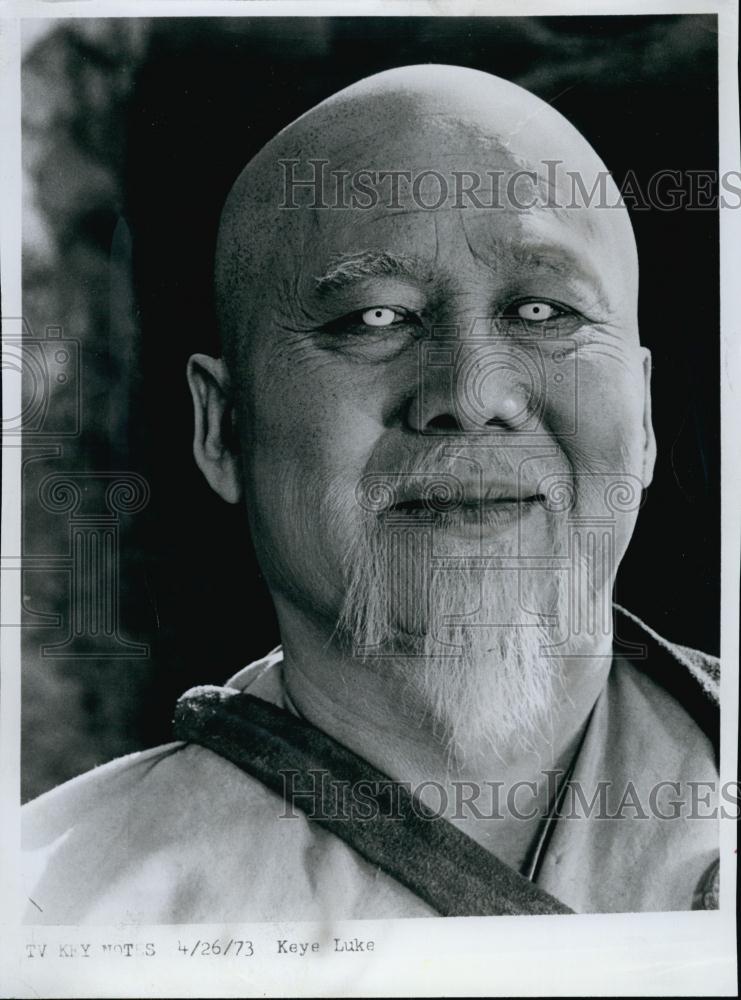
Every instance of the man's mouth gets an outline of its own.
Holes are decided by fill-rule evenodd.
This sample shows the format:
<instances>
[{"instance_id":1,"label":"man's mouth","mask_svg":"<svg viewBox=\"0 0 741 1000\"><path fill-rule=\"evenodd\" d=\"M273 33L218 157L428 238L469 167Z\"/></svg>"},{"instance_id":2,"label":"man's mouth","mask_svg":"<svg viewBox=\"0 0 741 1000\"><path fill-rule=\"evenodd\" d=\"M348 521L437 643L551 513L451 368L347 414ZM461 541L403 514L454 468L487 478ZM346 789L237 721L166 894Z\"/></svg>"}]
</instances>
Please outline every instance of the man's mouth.
<instances>
[{"instance_id":1,"label":"man's mouth","mask_svg":"<svg viewBox=\"0 0 741 1000\"><path fill-rule=\"evenodd\" d=\"M386 509L385 514L395 518L419 519L441 527L453 527L465 524L494 526L519 519L545 503L545 495L538 493L520 496L512 495L493 495L489 494L482 496L466 496L462 499L450 499L431 496L406 498L391 505Z\"/></svg>"},{"instance_id":2,"label":"man's mouth","mask_svg":"<svg viewBox=\"0 0 741 1000\"><path fill-rule=\"evenodd\" d=\"M502 506L521 504L544 503L546 497L542 494L535 494L521 498L511 496L495 497L478 497L466 498L456 503L447 504L434 498L421 497L408 499L395 503L388 508L389 511L398 512L413 512L417 510L429 510L437 512L449 512L455 509L469 508L479 510L495 509Z\"/></svg>"}]
</instances>

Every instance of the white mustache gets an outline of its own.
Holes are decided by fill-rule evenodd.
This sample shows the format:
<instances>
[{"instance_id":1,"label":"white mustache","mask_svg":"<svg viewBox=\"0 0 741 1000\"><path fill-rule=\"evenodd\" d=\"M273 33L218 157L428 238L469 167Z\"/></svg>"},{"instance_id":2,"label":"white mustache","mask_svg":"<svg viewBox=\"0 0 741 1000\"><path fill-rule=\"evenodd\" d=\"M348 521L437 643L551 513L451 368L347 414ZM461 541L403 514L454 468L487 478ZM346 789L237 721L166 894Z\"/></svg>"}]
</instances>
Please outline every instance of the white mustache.
<instances>
[{"instance_id":1,"label":"white mustache","mask_svg":"<svg viewBox=\"0 0 741 1000\"><path fill-rule=\"evenodd\" d=\"M409 507L425 507L432 511L448 512L460 507L508 502L521 502L546 499L544 494L528 483L524 484L495 480L484 483L476 481L464 481L449 473L432 472L390 477L387 473L370 474L362 478L354 494L360 507L372 513L384 513Z\"/></svg>"},{"instance_id":2,"label":"white mustache","mask_svg":"<svg viewBox=\"0 0 741 1000\"><path fill-rule=\"evenodd\" d=\"M496 463L485 463L476 457L476 452L459 445L454 446L438 444L415 455L404 454L397 462L378 463L361 478L355 490L355 501L364 510L377 515L403 505L423 505L434 511L447 511L466 504L505 501L521 501L544 498L538 484L548 475L569 475L563 468L548 467L533 457L513 456L514 449L500 449Z\"/></svg>"}]
</instances>

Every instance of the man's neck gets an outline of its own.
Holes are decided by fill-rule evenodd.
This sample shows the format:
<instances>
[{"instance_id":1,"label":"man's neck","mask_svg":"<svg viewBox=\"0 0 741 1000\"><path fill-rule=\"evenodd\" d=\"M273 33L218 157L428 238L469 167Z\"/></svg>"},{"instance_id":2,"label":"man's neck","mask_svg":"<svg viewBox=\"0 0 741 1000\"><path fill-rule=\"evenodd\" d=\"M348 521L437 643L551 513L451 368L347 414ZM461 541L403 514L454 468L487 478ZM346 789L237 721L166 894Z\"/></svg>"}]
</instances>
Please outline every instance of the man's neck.
<instances>
[{"instance_id":1,"label":"man's neck","mask_svg":"<svg viewBox=\"0 0 741 1000\"><path fill-rule=\"evenodd\" d=\"M587 651L561 660L560 681L554 689L554 703L547 731L535 733L525 746L511 739L507 746L498 746L495 740L464 754L456 753L441 736L441 725L433 723L432 705L426 705L418 686L408 684L409 672L415 665L407 659L353 657L342 650L341 645L293 608L279 607L284 656L284 676L287 694L297 711L306 719L395 780L407 782L432 809L441 812L473 838L515 867L521 868L558 782L558 776L568 769L580 742L592 709L606 681L611 661L611 636L604 636Z\"/></svg>"}]
</instances>

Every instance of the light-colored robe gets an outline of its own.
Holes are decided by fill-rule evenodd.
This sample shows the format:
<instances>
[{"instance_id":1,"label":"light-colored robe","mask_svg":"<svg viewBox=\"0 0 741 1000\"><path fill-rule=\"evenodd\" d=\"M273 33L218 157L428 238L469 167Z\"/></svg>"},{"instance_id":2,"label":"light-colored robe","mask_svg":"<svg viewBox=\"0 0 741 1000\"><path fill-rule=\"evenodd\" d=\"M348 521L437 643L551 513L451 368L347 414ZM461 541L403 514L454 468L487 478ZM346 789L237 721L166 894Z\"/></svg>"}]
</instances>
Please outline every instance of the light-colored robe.
<instances>
[{"instance_id":1,"label":"light-colored robe","mask_svg":"<svg viewBox=\"0 0 741 1000\"><path fill-rule=\"evenodd\" d=\"M24 883L29 901L25 919L29 923L69 924L289 921L435 916L436 911L397 881L366 861L344 842L301 815L285 820L283 799L229 761L196 744L173 743L115 760L50 791L24 807ZM637 664L616 656L607 682L598 699L569 782L579 784L588 803L601 781L609 781L608 813L622 812L623 818L583 817L578 798L571 796L549 835L534 881L577 912L682 910L706 906L718 849L718 822L709 816L717 797L704 789L718 777L712 744L688 710ZM285 708L279 651L241 670L228 684ZM687 652L648 633L649 654L676 655L677 670L687 670ZM687 818L691 782L703 782L698 818ZM681 791L666 785L651 804L651 790L658 782L681 782ZM698 673L697 698L707 697L705 676ZM670 802L683 800L683 817L663 820L679 808Z\"/></svg>"}]
</instances>

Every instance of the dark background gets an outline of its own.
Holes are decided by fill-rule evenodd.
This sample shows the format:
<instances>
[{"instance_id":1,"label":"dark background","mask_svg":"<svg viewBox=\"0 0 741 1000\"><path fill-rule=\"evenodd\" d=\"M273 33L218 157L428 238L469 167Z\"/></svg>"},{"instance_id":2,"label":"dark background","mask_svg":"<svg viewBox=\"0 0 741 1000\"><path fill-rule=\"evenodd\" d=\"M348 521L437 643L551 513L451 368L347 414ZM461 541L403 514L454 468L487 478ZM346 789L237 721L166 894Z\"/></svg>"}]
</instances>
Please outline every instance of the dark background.
<instances>
[{"instance_id":1,"label":"dark background","mask_svg":"<svg viewBox=\"0 0 741 1000\"><path fill-rule=\"evenodd\" d=\"M123 752L168 740L173 700L192 683L217 683L279 641L272 611L251 552L243 512L215 499L191 459L192 418L184 371L188 355L198 349L218 354L210 285L214 238L221 204L241 167L275 132L323 98L365 75L400 64L440 62L471 66L509 78L549 101L582 131L620 182L630 169L643 184L657 169L710 170L717 168L717 42L715 17L690 17L110 19L58 22L28 45L23 84L25 185L24 309L37 337L51 323L81 341L82 432L53 456L27 449L25 549L52 556L66 550L67 519L40 517L36 487L42 475L58 470L133 470L147 478L152 494L145 511L121 518L120 606L122 633L151 647L145 659L57 659L39 654L42 646L64 638L66 625L50 626L39 614L66 614L69 578L53 568L25 573L24 798ZM654 360L654 419L659 449L656 475L619 577L616 598L668 638L716 653L719 645L719 300L717 212L633 211L641 265L640 325Z\"/></svg>"}]
</instances>

